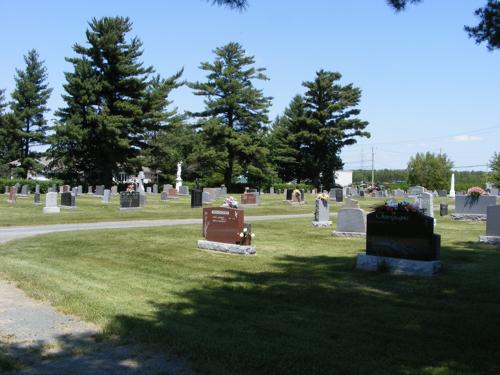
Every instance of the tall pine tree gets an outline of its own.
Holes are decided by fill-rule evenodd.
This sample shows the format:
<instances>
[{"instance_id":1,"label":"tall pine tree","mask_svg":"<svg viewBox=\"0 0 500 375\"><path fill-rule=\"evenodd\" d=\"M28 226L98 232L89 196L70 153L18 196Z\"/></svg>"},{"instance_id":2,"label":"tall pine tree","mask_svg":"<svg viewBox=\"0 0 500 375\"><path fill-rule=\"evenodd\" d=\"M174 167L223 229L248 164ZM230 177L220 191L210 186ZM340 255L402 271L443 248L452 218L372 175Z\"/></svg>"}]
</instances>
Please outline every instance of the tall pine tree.
<instances>
[{"instance_id":1,"label":"tall pine tree","mask_svg":"<svg viewBox=\"0 0 500 375\"><path fill-rule=\"evenodd\" d=\"M207 72L207 81L188 84L197 96L205 96L205 110L192 115L201 119L199 123L206 145L201 158L205 160L205 170L220 174L226 186L230 189L237 175L244 174L248 179L250 184L258 184L264 180L270 169L268 162L268 150L264 141L264 136L268 122L268 109L271 104L271 98L264 96L262 91L254 87L253 80L268 80L264 73L265 68L254 68L254 57L248 55L240 44L232 42L213 51L216 56L213 63L203 62L199 68Z\"/></svg>"},{"instance_id":2,"label":"tall pine tree","mask_svg":"<svg viewBox=\"0 0 500 375\"><path fill-rule=\"evenodd\" d=\"M23 57L26 65L24 69L16 69L15 81L16 85L12 95L11 109L14 115L21 123L20 135L22 146L20 158L23 175L31 169L36 169L36 163L34 159L39 154L33 151L32 146L40 145L46 143L48 126L45 118L45 114L48 110L46 105L52 91L46 82L48 77L46 68L43 61L41 61L36 50L32 49Z\"/></svg>"},{"instance_id":3,"label":"tall pine tree","mask_svg":"<svg viewBox=\"0 0 500 375\"><path fill-rule=\"evenodd\" d=\"M9 163L20 158L21 156L21 128L22 126L19 120L11 113L6 112L7 104L4 94L5 90L0 90L0 176L6 177L10 174L11 166Z\"/></svg>"},{"instance_id":4,"label":"tall pine tree","mask_svg":"<svg viewBox=\"0 0 500 375\"><path fill-rule=\"evenodd\" d=\"M355 88L352 84L342 85L336 82L342 77L339 73L320 70L313 81L303 82L306 91L303 97L295 97L277 126L273 131L273 138L278 140L280 147L276 147L274 158L278 164L281 176L286 179L295 179L300 182L307 181L319 186L321 184L326 187L332 186L334 173L343 166L340 154L343 147L356 143L356 137L369 137L369 133L364 130L369 123L356 117L361 111L356 108L361 98L361 89Z\"/></svg>"},{"instance_id":5,"label":"tall pine tree","mask_svg":"<svg viewBox=\"0 0 500 375\"><path fill-rule=\"evenodd\" d=\"M66 60L73 64L73 72L66 73L65 96L66 106L57 112L59 120L51 149L60 177L82 180L92 184L100 184L111 185L114 177L121 171L131 172L137 169L142 163L139 157L142 151L148 148L149 137L162 123L157 112L162 110L163 103L158 98L165 97L175 85L171 82L176 80L180 74L166 80L150 77L153 72L153 67L145 67L139 60L143 53L141 41L135 37L127 41L127 34L132 30L132 24L128 18L118 17L106 17L92 20L86 33L87 46L76 44L73 48L77 56Z\"/></svg>"}]
</instances>

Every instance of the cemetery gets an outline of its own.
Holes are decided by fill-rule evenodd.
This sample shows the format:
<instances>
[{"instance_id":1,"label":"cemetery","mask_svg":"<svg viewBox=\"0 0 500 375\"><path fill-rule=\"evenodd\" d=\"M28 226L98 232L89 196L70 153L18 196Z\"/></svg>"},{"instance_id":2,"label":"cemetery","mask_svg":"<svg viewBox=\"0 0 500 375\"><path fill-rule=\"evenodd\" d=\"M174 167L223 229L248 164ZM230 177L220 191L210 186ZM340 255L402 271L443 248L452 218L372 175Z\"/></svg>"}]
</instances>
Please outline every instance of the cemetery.
<instances>
[{"instance_id":1,"label":"cemetery","mask_svg":"<svg viewBox=\"0 0 500 375\"><path fill-rule=\"evenodd\" d=\"M156 2L150 6L127 0L72 2L27 2L5 2L0 30L9 39L2 46L0 101L0 374L126 375L130 374L207 375L500 375L500 176L498 74L500 0L463 1L397 0L373 2L217 0Z\"/></svg>"}]
</instances>

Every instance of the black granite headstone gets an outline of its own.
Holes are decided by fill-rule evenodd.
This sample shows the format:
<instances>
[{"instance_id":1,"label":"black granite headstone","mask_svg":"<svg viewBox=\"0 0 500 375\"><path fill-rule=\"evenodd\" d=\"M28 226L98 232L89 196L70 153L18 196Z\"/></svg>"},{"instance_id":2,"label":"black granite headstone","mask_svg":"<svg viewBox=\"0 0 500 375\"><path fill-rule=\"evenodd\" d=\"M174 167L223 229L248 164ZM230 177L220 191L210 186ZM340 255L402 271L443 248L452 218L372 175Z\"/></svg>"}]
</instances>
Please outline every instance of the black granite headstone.
<instances>
[{"instance_id":1,"label":"black granite headstone","mask_svg":"<svg viewBox=\"0 0 500 375\"><path fill-rule=\"evenodd\" d=\"M367 215L366 255L382 256L416 260L435 260L439 259L440 249L440 235L434 233L434 218L422 214L417 212L400 212L394 213L381 210L377 210Z\"/></svg>"},{"instance_id":2,"label":"black granite headstone","mask_svg":"<svg viewBox=\"0 0 500 375\"><path fill-rule=\"evenodd\" d=\"M140 193L138 192L133 191L131 192L120 192L120 208L139 208L140 206Z\"/></svg>"},{"instance_id":3,"label":"black granite headstone","mask_svg":"<svg viewBox=\"0 0 500 375\"><path fill-rule=\"evenodd\" d=\"M343 202L343 190L341 189L335 189L335 198L336 202Z\"/></svg>"},{"instance_id":4,"label":"black granite headstone","mask_svg":"<svg viewBox=\"0 0 500 375\"><path fill-rule=\"evenodd\" d=\"M203 191L200 189L196 188L191 191L191 208L202 207L202 201Z\"/></svg>"},{"instance_id":5,"label":"black granite headstone","mask_svg":"<svg viewBox=\"0 0 500 375\"><path fill-rule=\"evenodd\" d=\"M440 216L444 216L448 215L448 204L442 203L440 205Z\"/></svg>"},{"instance_id":6,"label":"black granite headstone","mask_svg":"<svg viewBox=\"0 0 500 375\"><path fill-rule=\"evenodd\" d=\"M292 196L293 190L291 189L286 189L286 199L287 201L291 201L292 200Z\"/></svg>"},{"instance_id":7,"label":"black granite headstone","mask_svg":"<svg viewBox=\"0 0 500 375\"><path fill-rule=\"evenodd\" d=\"M70 192L62 192L61 195L60 202L61 200L61 206L68 207L74 207L75 205L75 196Z\"/></svg>"}]
</instances>

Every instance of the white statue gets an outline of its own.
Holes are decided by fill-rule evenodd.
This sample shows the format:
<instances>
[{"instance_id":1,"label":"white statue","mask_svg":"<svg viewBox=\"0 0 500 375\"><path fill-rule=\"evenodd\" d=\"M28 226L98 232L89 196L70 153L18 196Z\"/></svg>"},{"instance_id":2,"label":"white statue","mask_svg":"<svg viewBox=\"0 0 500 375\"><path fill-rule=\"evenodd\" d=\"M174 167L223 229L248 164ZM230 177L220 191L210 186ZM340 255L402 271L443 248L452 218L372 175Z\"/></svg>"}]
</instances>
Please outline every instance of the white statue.
<instances>
[{"instance_id":1,"label":"white statue","mask_svg":"<svg viewBox=\"0 0 500 375\"><path fill-rule=\"evenodd\" d=\"M179 161L177 164L177 168L176 185L176 189L178 193L180 189L179 189L182 185L181 171L182 165L182 161Z\"/></svg>"},{"instance_id":2,"label":"white statue","mask_svg":"<svg viewBox=\"0 0 500 375\"><path fill-rule=\"evenodd\" d=\"M143 186L143 181L145 177L144 172L142 171L140 171L137 178L138 180L138 192L142 193L145 192L144 185Z\"/></svg>"}]
</instances>

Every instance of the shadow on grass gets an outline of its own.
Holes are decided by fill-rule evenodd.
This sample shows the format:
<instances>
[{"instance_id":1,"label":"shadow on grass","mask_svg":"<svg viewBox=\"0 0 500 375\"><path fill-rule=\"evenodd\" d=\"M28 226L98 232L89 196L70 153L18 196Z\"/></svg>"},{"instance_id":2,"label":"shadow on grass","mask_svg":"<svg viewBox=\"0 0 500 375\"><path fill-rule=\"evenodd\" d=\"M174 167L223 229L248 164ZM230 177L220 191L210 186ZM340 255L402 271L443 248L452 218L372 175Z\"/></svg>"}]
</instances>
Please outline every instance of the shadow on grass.
<instances>
[{"instance_id":1,"label":"shadow on grass","mask_svg":"<svg viewBox=\"0 0 500 375\"><path fill-rule=\"evenodd\" d=\"M98 336L86 334L70 335L60 335L54 342L39 341L24 343L16 343L0 342L0 373L27 374L120 374L192 374L181 361L174 359L167 362L163 356L145 354L135 346L121 344L117 342L104 341Z\"/></svg>"},{"instance_id":2,"label":"shadow on grass","mask_svg":"<svg viewBox=\"0 0 500 375\"><path fill-rule=\"evenodd\" d=\"M226 271L223 277L216 277L204 283L204 287L179 293L175 299L182 302L160 304L151 302L155 309L155 317L117 316L107 328L108 332L160 345L171 349L188 360L203 374L491 374L500 374L500 271L500 258L493 255L493 261L480 261L469 273L447 272L435 278L416 278L354 271L354 257L317 257L283 256L276 259L273 271L259 272ZM456 248L443 248L444 263L461 264L478 256L483 257L491 256L491 248L471 243L462 243Z\"/></svg>"}]
</instances>

